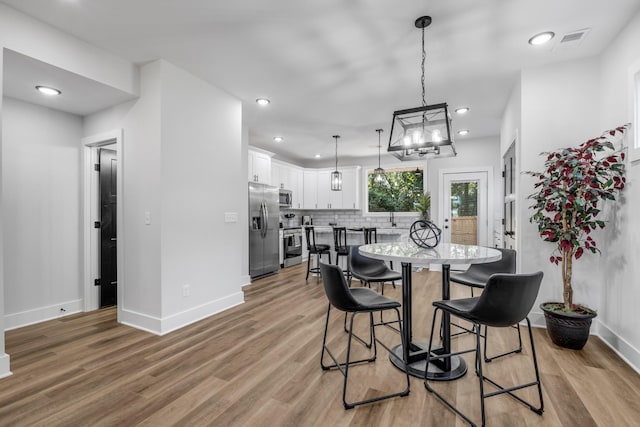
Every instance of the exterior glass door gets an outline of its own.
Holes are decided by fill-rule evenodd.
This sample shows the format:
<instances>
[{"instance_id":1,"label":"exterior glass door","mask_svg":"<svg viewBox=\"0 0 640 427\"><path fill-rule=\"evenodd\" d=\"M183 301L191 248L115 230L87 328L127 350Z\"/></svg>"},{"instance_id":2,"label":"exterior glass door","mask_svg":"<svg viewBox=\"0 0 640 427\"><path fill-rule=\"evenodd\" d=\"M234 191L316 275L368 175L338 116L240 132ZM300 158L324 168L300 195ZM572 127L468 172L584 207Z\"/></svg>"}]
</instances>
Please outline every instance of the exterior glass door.
<instances>
[{"instance_id":1,"label":"exterior glass door","mask_svg":"<svg viewBox=\"0 0 640 427\"><path fill-rule=\"evenodd\" d=\"M443 225L443 241L452 243L487 246L488 242L487 235L487 172L470 172L468 173L453 173L444 175L443 206L444 210Z\"/></svg>"}]
</instances>

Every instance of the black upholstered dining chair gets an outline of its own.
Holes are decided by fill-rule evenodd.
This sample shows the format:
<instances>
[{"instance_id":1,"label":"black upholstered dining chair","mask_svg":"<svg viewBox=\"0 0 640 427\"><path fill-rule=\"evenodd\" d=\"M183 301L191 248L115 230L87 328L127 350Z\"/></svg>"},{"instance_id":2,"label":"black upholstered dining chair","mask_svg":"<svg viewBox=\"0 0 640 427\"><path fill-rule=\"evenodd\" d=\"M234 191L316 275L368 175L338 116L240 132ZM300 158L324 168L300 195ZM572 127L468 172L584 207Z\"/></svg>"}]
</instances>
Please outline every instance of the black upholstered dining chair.
<instances>
[{"instance_id":1,"label":"black upholstered dining chair","mask_svg":"<svg viewBox=\"0 0 640 427\"><path fill-rule=\"evenodd\" d=\"M308 256L307 269L305 280L307 280L310 272L319 275L320 271L319 267L311 267L311 261L312 255L316 255L316 265L320 266L319 265L320 261L322 255L328 255L328 262L331 263L331 259L330 246L327 244L317 244L316 241L315 230L313 226L305 226L305 235L307 243Z\"/></svg>"},{"instance_id":2,"label":"black upholstered dining chair","mask_svg":"<svg viewBox=\"0 0 640 427\"><path fill-rule=\"evenodd\" d=\"M480 395L481 425L484 426L486 421L485 406L485 399L506 393L536 413L542 415L544 407L541 384L531 325L527 316L536 300L543 275L542 271L531 274L495 274L490 277L479 297L437 301L433 303L434 311L427 356L427 364L436 359L443 359L471 352L475 352L475 370L479 379ZM483 361L480 355L480 327L484 325L494 328L509 327L526 319L530 341L532 362L536 380L513 386L504 386L489 378L483 373ZM435 322L438 310L470 322L474 324L475 348L443 354L432 352L433 344ZM432 387L432 382L425 377L425 388L471 425L477 425L450 401ZM539 402L539 406L535 406L512 392L529 387L537 387ZM497 391L485 392L485 383L492 385ZM506 377L513 378L507 372Z\"/></svg>"},{"instance_id":3,"label":"black upholstered dining chair","mask_svg":"<svg viewBox=\"0 0 640 427\"><path fill-rule=\"evenodd\" d=\"M370 287L371 283L376 283L380 285L382 295L384 292L384 282L392 282L395 289L394 281L403 279L401 273L392 270L386 265L384 261L370 258L360 254L358 247L352 246L349 251L349 267L352 277L360 280Z\"/></svg>"},{"instance_id":4,"label":"black upholstered dining chair","mask_svg":"<svg viewBox=\"0 0 640 427\"><path fill-rule=\"evenodd\" d=\"M516 251L511 249L501 248L494 248L501 252L502 256L500 260L494 262L478 264L472 264L465 272L450 275L450 282L456 283L470 287L472 298L474 295L473 289L483 289L491 275L498 273L505 273L512 274L516 273ZM488 329L485 325L484 339L485 337L484 350L484 358L487 363L498 358L514 353L518 353L522 351L522 338L519 323L513 326L516 328L518 337L518 346L513 350L508 351L489 357L487 353Z\"/></svg>"},{"instance_id":5,"label":"black upholstered dining chair","mask_svg":"<svg viewBox=\"0 0 640 427\"><path fill-rule=\"evenodd\" d=\"M342 398L345 409L350 409L358 405L370 403L390 398L408 395L410 390L409 374L405 372L406 386L403 390L378 397L354 401L347 401L347 391L349 383L349 371L354 364L373 362L377 359L377 344L382 345L387 351L392 352L385 344L375 336L375 327L383 324L374 323L373 312L393 311L396 313L398 326L402 329L402 325L399 308L401 304L385 297L368 288L349 288L341 268L335 265L320 263L320 268L325 292L329 301L323 339L321 358L321 366L323 370L337 369L344 375ZM347 314L351 314L346 353L346 358L345 362L340 362L329 348L327 344L327 335L332 307ZM368 314L373 354L369 359L351 360L352 338L356 337L353 331L354 320L358 314ZM329 356L333 363L325 364L325 354Z\"/></svg>"}]
</instances>

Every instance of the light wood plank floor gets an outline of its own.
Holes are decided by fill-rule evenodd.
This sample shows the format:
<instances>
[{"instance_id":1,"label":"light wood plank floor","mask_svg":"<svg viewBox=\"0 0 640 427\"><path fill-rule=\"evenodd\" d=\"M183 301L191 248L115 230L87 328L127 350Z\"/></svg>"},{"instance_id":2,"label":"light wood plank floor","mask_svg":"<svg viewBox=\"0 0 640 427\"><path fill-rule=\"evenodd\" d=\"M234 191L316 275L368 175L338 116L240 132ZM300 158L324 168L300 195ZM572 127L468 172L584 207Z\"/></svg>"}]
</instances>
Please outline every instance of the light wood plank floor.
<instances>
[{"instance_id":1,"label":"light wood plank floor","mask_svg":"<svg viewBox=\"0 0 640 427\"><path fill-rule=\"evenodd\" d=\"M304 282L304 264L283 270L280 274L256 281L246 288L246 303L160 338L117 323L114 308L76 315L6 332L6 350L11 356L13 376L0 380L0 426L170 426L391 426L460 426L465 424L426 391L420 379L412 378L410 396L344 411L341 401L342 376L336 371L321 371L319 359L326 304L322 283L314 279ZM640 376L617 357L600 339L592 337L583 351L562 350L551 344L544 330L534 330L544 390L545 414L540 417L507 396L488 399L488 426L640 426ZM357 399L401 387L403 377L382 352L377 362L351 369L355 386L350 389L350 398ZM440 273L424 271L414 274L414 335L420 340L427 340L431 314L430 302L440 293ZM522 353L486 365L490 374L506 383L532 379L529 345ZM460 380L435 385L479 419L476 375L468 374ZM342 316L335 315L331 322L330 344L335 348L345 348L346 335L341 329ZM514 330L496 330L491 336L491 349L498 351L514 343ZM398 334L381 327L379 337L391 344L399 342ZM400 300L400 285L396 290L387 285L384 294ZM453 287L453 297L468 296L468 288ZM471 336L455 338L455 346L471 343ZM523 397L534 398L534 393L522 392ZM354 347L364 354L362 346Z\"/></svg>"}]
</instances>

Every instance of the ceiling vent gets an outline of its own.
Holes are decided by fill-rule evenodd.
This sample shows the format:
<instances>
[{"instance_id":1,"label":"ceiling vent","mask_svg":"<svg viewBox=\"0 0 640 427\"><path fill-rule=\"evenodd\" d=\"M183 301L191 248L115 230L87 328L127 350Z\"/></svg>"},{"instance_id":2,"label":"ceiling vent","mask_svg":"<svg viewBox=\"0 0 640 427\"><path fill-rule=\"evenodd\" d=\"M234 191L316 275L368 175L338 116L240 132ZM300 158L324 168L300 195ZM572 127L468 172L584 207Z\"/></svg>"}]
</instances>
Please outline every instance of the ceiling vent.
<instances>
[{"instance_id":1,"label":"ceiling vent","mask_svg":"<svg viewBox=\"0 0 640 427\"><path fill-rule=\"evenodd\" d=\"M582 41L590 30L590 27L585 29L578 30L568 33L564 34L560 40L556 45L557 48L571 48L579 46Z\"/></svg>"}]
</instances>

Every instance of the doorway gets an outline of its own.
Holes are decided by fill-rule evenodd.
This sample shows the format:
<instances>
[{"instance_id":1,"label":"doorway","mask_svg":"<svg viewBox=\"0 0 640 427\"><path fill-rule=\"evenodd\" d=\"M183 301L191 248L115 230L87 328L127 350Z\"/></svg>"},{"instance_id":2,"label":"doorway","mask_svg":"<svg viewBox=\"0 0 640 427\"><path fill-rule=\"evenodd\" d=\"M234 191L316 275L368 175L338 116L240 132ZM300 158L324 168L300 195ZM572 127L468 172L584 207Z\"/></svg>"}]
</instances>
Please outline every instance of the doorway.
<instances>
[{"instance_id":1,"label":"doorway","mask_svg":"<svg viewBox=\"0 0 640 427\"><path fill-rule=\"evenodd\" d=\"M484 246L490 245L489 214L490 206L488 202L489 198L489 189L488 185L490 170L477 170L475 171L442 172L441 177L442 188L441 192L440 209L442 221L442 242Z\"/></svg>"},{"instance_id":2,"label":"doorway","mask_svg":"<svg viewBox=\"0 0 640 427\"><path fill-rule=\"evenodd\" d=\"M503 210L503 248L514 249L516 246L516 236L515 232L516 228L515 207L516 196L515 179L516 170L515 155L515 140L514 140L503 157L503 189L504 193Z\"/></svg>"},{"instance_id":3,"label":"doorway","mask_svg":"<svg viewBox=\"0 0 640 427\"><path fill-rule=\"evenodd\" d=\"M123 237L122 170L122 155L123 151L122 129L83 139L84 153L84 204L83 215L84 237L84 299L85 311L116 305L119 320L121 318L123 295Z\"/></svg>"},{"instance_id":4,"label":"doorway","mask_svg":"<svg viewBox=\"0 0 640 427\"><path fill-rule=\"evenodd\" d=\"M117 151L107 148L98 148L98 155L99 161L98 165L100 202L100 218L95 225L100 227L100 245L99 258L100 270L96 285L100 287L100 299L99 304L100 308L116 305L117 301L117 223L116 219L117 197Z\"/></svg>"}]
</instances>

